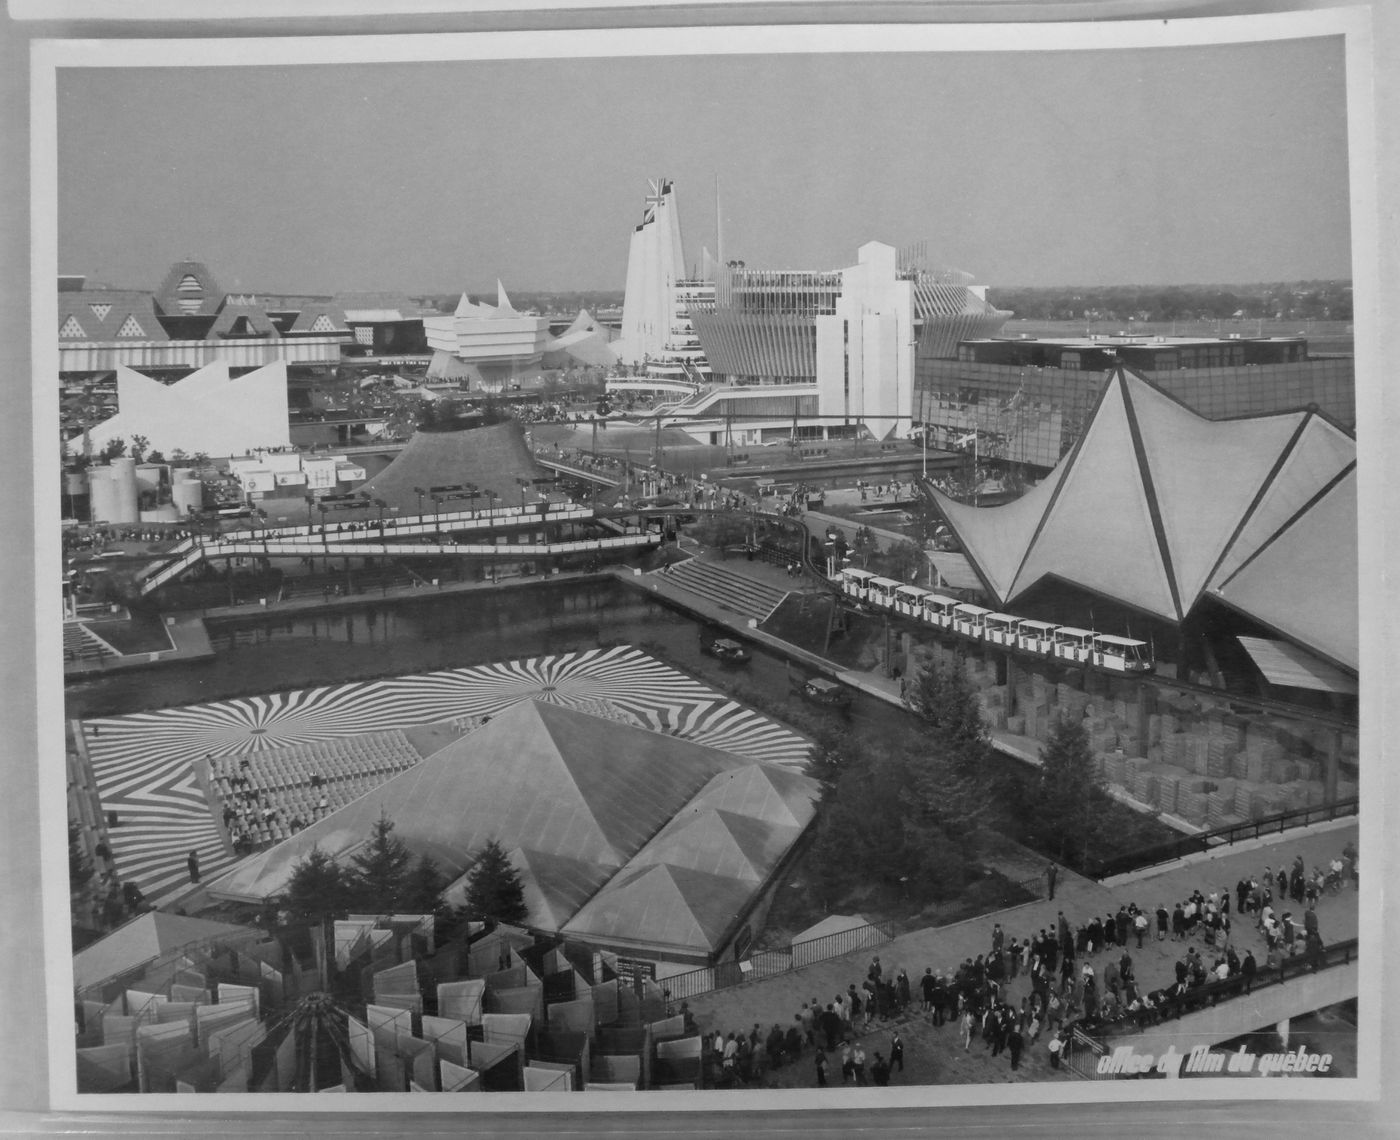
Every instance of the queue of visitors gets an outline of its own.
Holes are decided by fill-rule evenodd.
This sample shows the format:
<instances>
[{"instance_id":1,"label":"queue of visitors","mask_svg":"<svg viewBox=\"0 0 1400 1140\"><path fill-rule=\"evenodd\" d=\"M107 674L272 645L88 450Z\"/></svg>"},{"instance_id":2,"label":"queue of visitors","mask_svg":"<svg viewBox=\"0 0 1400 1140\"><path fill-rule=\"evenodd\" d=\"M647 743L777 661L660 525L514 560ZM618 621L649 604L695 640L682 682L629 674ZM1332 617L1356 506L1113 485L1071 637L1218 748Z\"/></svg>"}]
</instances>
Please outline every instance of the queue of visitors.
<instances>
[{"instance_id":1,"label":"queue of visitors","mask_svg":"<svg viewBox=\"0 0 1400 1140\"><path fill-rule=\"evenodd\" d=\"M859 987L854 982L827 1002L805 1001L786 1027L709 1034L706 1041L720 1087L761 1082L766 1074L813 1052L813 1084L888 1084L893 1074L903 1072L905 1046L897 1027L915 1016L935 1028L952 1026L966 1053L979 1041L988 1057L1006 1056L1011 1070L1019 1070L1027 1050L1043 1044L1050 1067L1059 1068L1076 1025L1094 1033L1116 1024L1143 1028L1251 990L1260 971L1294 960L1316 971L1324 950L1316 907L1324 893L1360 888L1356 848L1350 841L1326 868L1308 871L1300 854L1289 867L1241 878L1234 889L1195 890L1169 907L1164 901L1149 909L1131 901L1108 913L1071 919L1060 909L1054 923L1024 937L1013 937L994 921L986 952L967 958L954 971L927 968L913 985L903 968L887 973L876 955ZM1149 943L1183 943L1170 979L1139 980L1134 955ZM1264 939L1266 956L1261 964L1251 948L1237 946L1230 936L1240 923L1250 923ZM866 1039L879 1022L879 1033L892 1032L886 1051L875 1051ZM1030 992L1015 1000L1011 984L1024 977ZM1299 907L1298 915L1282 908L1291 900Z\"/></svg>"}]
</instances>

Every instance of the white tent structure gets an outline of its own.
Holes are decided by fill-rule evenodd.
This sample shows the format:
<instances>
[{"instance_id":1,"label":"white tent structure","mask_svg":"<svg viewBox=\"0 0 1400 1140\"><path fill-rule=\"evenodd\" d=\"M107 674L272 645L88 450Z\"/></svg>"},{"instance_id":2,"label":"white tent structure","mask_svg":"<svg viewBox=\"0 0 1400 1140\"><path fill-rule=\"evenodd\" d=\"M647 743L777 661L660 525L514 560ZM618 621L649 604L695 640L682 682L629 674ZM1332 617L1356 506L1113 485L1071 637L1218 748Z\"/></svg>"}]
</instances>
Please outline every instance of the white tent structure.
<instances>
[{"instance_id":1,"label":"white tent structure","mask_svg":"<svg viewBox=\"0 0 1400 1140\"><path fill-rule=\"evenodd\" d=\"M115 439L130 441L139 434L149 440L149 449L167 454L180 449L190 456L201 451L211 456L241 455L260 449L283 447L290 445L286 362L271 363L237 378L230 378L228 364L219 360L170 385L164 384L122 365L117 365L118 413L90 429L88 436L93 455ZM85 447L81 434L67 442L69 454L80 454Z\"/></svg>"}]
</instances>

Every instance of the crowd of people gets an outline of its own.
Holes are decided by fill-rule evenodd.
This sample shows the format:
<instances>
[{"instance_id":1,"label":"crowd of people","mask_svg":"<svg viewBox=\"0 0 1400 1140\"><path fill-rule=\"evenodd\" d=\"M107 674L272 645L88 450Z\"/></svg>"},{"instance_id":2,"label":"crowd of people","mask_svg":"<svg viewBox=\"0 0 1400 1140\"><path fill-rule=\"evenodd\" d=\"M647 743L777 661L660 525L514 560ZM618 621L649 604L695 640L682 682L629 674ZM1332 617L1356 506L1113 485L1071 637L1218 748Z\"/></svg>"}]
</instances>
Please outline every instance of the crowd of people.
<instances>
[{"instance_id":1,"label":"crowd of people","mask_svg":"<svg viewBox=\"0 0 1400 1140\"><path fill-rule=\"evenodd\" d=\"M786 1028L775 1022L766 1033L758 1022L748 1031L716 1032L705 1037L706 1055L718 1088L762 1083L766 1074L799 1061L811 1051L817 1087L826 1087L838 1079L842 1085L888 1085L895 1073L904 1073L905 1046L897 1026L892 1026L885 1050L872 1049L868 1055L864 1038L877 1020L887 1025L904 1017L913 1004L911 983L904 969L889 978L876 955L859 989L854 983L824 1006L815 998L803 1004Z\"/></svg>"},{"instance_id":2,"label":"crowd of people","mask_svg":"<svg viewBox=\"0 0 1400 1140\"><path fill-rule=\"evenodd\" d=\"M1357 851L1350 841L1326 867L1308 870L1300 854L1291 865L1241 877L1234 888L1196 889L1176 903L1144 907L1130 901L1107 913L1070 918L1060 909L1054 922L1022 938L1009 935L998 921L992 925L987 949L950 970L929 968L913 983L903 968L887 973L877 955L859 986L853 983L829 1001L804 1001L789 1025L707 1035L706 1048L721 1087L762 1082L768 1073L812 1055L815 1086L884 1084L903 1071L905 1046L897 1027L916 1017L937 1029L951 1025L966 1053L979 1041L986 1056L1007 1058L1011 1070L1019 1069L1028 1049L1043 1045L1049 1065L1058 1069L1076 1025L1095 1034L1118 1024L1137 1030L1252 989L1260 972L1294 960L1314 971L1320 965L1324 947L1316 906L1324 893L1359 888ZM1169 978L1139 979L1134 954L1152 943L1175 943L1181 947ZM1265 945L1264 962L1232 935L1245 923L1257 930ZM891 1033L887 1045L876 1050L870 1033Z\"/></svg>"}]
</instances>

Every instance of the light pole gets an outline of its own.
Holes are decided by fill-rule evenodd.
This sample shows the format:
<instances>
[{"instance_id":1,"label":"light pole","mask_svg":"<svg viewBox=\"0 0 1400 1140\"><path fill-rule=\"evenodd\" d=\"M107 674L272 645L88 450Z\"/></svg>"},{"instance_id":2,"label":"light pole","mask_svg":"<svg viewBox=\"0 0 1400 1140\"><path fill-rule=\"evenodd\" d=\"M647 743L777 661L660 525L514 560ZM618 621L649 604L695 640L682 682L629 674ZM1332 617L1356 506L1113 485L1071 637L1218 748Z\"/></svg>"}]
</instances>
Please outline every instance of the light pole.
<instances>
[{"instance_id":1,"label":"light pole","mask_svg":"<svg viewBox=\"0 0 1400 1140\"><path fill-rule=\"evenodd\" d=\"M514 478L520 488L521 498L521 513L523 514L525 510L525 493L530 484L529 480L519 476Z\"/></svg>"},{"instance_id":2,"label":"light pole","mask_svg":"<svg viewBox=\"0 0 1400 1140\"><path fill-rule=\"evenodd\" d=\"M423 487L415 486L413 489L418 497L418 514L421 519L423 512L423 496L427 493Z\"/></svg>"}]
</instances>

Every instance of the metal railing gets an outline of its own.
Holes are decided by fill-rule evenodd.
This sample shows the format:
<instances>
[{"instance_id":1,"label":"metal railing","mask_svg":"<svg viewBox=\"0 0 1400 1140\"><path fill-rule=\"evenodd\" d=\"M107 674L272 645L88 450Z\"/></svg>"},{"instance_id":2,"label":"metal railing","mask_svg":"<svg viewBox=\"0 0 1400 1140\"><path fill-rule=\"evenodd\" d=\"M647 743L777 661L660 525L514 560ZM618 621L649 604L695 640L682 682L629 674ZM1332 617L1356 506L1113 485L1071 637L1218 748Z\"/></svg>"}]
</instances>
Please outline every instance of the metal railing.
<instances>
[{"instance_id":1,"label":"metal railing","mask_svg":"<svg viewBox=\"0 0 1400 1140\"><path fill-rule=\"evenodd\" d=\"M1211 850L1218 847L1282 832L1290 828L1352 816L1359 812L1359 799L1352 798L1325 805L1294 809L1252 821L1231 825L1176 839L1110 858L1095 861L1086 871L1089 877L1100 880L1124 873L1175 861L1187 855Z\"/></svg>"},{"instance_id":2,"label":"metal railing","mask_svg":"<svg viewBox=\"0 0 1400 1140\"><path fill-rule=\"evenodd\" d=\"M661 982L671 1001L675 1002L749 981L777 975L867 948L880 946L892 940L895 934L887 927L879 924L866 924L818 938L792 943L787 949L757 952L740 961L725 961L712 966L666 978Z\"/></svg>"},{"instance_id":3,"label":"metal railing","mask_svg":"<svg viewBox=\"0 0 1400 1140\"><path fill-rule=\"evenodd\" d=\"M1139 1034L1157 1025L1206 1008L1214 1007L1219 1003L1331 967L1350 964L1359 957L1359 939L1348 939L1326 946L1314 959L1305 953L1285 959L1277 966L1260 968L1249 983L1241 974L1188 989L1181 997L1159 1007L1152 1015L1152 1021L1139 1023L1126 1019L1088 1028L1081 1023L1073 1025L1066 1045L1065 1060L1072 1073L1084 1079L1104 1079L1115 1074L1100 1074L1097 1070L1098 1059L1112 1050L1115 1039Z\"/></svg>"}]
</instances>

